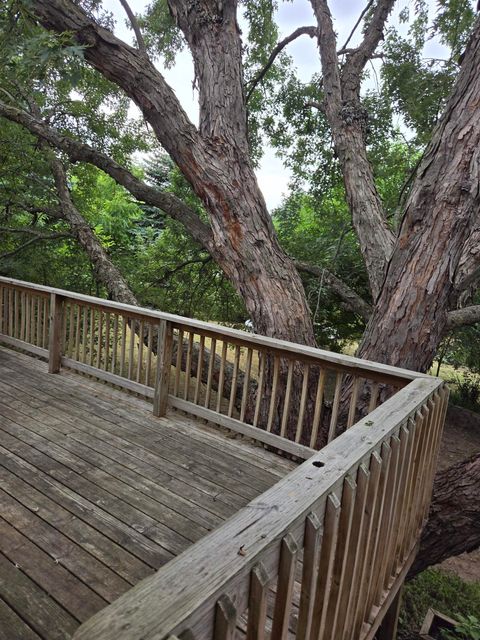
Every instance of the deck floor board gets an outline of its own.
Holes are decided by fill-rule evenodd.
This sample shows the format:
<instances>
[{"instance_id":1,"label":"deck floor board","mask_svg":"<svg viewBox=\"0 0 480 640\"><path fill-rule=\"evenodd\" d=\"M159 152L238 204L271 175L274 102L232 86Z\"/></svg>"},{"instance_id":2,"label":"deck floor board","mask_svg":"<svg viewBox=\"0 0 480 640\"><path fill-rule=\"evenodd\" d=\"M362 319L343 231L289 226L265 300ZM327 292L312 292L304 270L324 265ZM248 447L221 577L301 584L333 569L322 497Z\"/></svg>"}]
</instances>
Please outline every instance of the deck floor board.
<instances>
[{"instance_id":1,"label":"deck floor board","mask_svg":"<svg viewBox=\"0 0 480 640\"><path fill-rule=\"evenodd\" d=\"M69 371L53 376L47 375L45 363L0 346L0 639L39 640L67 640L82 622L213 529L291 470L296 464L243 439L233 438L224 431L173 411L161 419L153 418L149 402Z\"/></svg>"}]
</instances>

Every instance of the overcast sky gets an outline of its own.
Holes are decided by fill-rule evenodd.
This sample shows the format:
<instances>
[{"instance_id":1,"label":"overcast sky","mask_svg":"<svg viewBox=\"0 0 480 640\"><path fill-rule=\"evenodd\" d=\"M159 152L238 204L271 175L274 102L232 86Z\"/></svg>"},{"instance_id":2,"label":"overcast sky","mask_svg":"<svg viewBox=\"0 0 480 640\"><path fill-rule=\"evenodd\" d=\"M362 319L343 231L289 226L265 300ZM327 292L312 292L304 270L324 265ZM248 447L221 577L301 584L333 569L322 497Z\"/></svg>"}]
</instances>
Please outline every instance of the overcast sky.
<instances>
[{"instance_id":1,"label":"overcast sky","mask_svg":"<svg viewBox=\"0 0 480 640\"><path fill-rule=\"evenodd\" d=\"M276 157L272 149L266 148L257 176L268 206L271 209L278 205L287 193L289 174L283 165L282 160ZM192 90L193 66L189 53L185 51L178 55L175 66L171 69L160 69L175 92L192 121L196 123L198 119L197 94ZM280 2L277 18L281 38L287 35L300 26L316 24L309 0L294 0L287 3ZM306 81L319 70L320 65L318 51L313 40L307 36L303 36L288 46L288 53L293 57L300 79ZM365 5L367 0L331 0L329 4L335 23L339 45L344 43ZM115 15L117 23L116 34L132 44L132 33L126 26L125 16L119 0L104 0L103 6ZM409 4L409 0L398 0L396 8L390 19L390 23L398 24L397 16L400 10ZM437 43L432 42L426 55L433 57L442 57L444 51ZM134 13L141 13L144 7L149 3L145 0L129 0ZM436 0L429 0L432 14L436 11Z\"/></svg>"}]
</instances>

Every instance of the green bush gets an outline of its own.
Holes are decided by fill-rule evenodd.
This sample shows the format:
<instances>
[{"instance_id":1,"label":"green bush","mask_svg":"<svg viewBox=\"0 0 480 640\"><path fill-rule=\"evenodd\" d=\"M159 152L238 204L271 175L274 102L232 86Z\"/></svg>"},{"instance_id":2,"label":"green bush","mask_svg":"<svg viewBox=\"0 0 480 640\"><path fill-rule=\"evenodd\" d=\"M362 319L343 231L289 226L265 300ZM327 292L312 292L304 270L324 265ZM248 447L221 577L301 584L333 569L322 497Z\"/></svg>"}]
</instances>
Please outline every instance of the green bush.
<instances>
[{"instance_id":1,"label":"green bush","mask_svg":"<svg viewBox=\"0 0 480 640\"><path fill-rule=\"evenodd\" d=\"M468 616L464 616L457 614L458 625L456 626L454 631L444 631L442 635L442 639L447 640L480 640L480 620L474 616L470 615Z\"/></svg>"},{"instance_id":2,"label":"green bush","mask_svg":"<svg viewBox=\"0 0 480 640\"><path fill-rule=\"evenodd\" d=\"M465 582L456 576L436 569L427 569L405 585L399 624L399 640L416 637L428 609L433 608L455 619L460 620L461 616L467 617L472 616L480 619L480 582L470 583Z\"/></svg>"}]
</instances>

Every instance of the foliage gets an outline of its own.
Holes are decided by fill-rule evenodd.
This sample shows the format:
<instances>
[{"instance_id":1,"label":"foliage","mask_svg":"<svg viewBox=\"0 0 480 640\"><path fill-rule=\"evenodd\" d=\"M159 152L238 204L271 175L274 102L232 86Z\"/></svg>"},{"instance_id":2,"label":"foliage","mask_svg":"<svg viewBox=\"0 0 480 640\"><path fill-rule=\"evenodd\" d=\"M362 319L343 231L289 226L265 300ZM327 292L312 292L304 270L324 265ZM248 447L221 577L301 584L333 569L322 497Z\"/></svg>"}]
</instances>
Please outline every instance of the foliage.
<instances>
[{"instance_id":1,"label":"foliage","mask_svg":"<svg viewBox=\"0 0 480 640\"><path fill-rule=\"evenodd\" d=\"M467 372L462 376L457 376L452 380L453 384L450 385L451 391L450 399L451 403L476 412L480 412L480 376Z\"/></svg>"},{"instance_id":2,"label":"foliage","mask_svg":"<svg viewBox=\"0 0 480 640\"><path fill-rule=\"evenodd\" d=\"M272 215L280 242L291 256L335 273L367 300L370 295L359 245L352 230L343 185L326 118L321 109L323 97L320 73L302 80L287 49L281 53L251 95L248 105L249 133L252 163L259 163L266 142L272 145L291 172L291 194ZM200 201L154 139L121 90L84 62L83 51L67 33L58 36L39 27L32 13L30 0L8 0L0 16L0 97L27 111L33 103L41 116L60 131L88 143L136 171L151 184L176 194L209 223ZM433 17L425 0L414 0L401 12L401 24L387 30L381 47L382 61L369 68L361 94L361 107L367 115L365 137L377 187L391 226L396 228L416 165L454 79L474 16L470 4L454 0L441 0ZM230 323L242 323L248 318L243 303L214 263L181 226L156 209L137 202L109 178L88 165L67 166L73 201L143 302L167 310ZM0 237L0 266L1 273L89 292L96 292L90 264L71 238L44 239L12 254L26 241L28 232L68 233L66 224L50 213L58 206L44 147L20 127L0 119L0 224L11 229ZM243 0L240 4L246 94L278 41L284 37L278 22L279 3L274 0ZM365 322L344 308L318 277L302 274L319 345L337 349L360 338ZM164 0L152 0L139 18L150 55L169 68L186 44ZM445 362L480 370L478 329L456 331L446 351ZM101 0L81 0L81 4L107 28L114 25L113 15L103 9ZM447 48L446 60L427 59L426 49L433 37Z\"/></svg>"},{"instance_id":3,"label":"foliage","mask_svg":"<svg viewBox=\"0 0 480 640\"><path fill-rule=\"evenodd\" d=\"M461 614L457 614L458 623L453 631L444 630L441 637L447 640L480 640L480 620L474 616L470 615L466 616L462 616Z\"/></svg>"},{"instance_id":4,"label":"foliage","mask_svg":"<svg viewBox=\"0 0 480 640\"><path fill-rule=\"evenodd\" d=\"M480 582L470 583L465 582L455 575L435 569L428 569L417 576L406 584L403 594L399 625L399 640L405 639L418 632L428 609L433 608L455 619L461 616L473 616L480 619Z\"/></svg>"},{"instance_id":5,"label":"foliage","mask_svg":"<svg viewBox=\"0 0 480 640\"><path fill-rule=\"evenodd\" d=\"M347 208L342 197L342 189L334 189L321 200L315 198L309 194L295 193L273 212L273 219L280 241L289 254L301 261L316 265L335 272L368 298L368 287L361 256L356 238L352 230ZM340 309L329 289L322 284L322 279L309 275L302 275L307 296L312 312L317 342L324 347L340 350L345 343L359 338L363 330L363 322L352 313Z\"/></svg>"}]
</instances>

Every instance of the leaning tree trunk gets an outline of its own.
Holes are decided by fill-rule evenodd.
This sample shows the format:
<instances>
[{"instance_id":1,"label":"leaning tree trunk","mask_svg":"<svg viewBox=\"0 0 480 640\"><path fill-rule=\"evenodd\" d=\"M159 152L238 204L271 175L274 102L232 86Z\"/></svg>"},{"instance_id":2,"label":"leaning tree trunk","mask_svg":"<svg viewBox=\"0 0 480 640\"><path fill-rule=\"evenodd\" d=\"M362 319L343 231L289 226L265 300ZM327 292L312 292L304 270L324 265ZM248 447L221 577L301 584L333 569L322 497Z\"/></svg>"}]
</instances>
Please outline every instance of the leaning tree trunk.
<instances>
[{"instance_id":1,"label":"leaning tree trunk","mask_svg":"<svg viewBox=\"0 0 480 640\"><path fill-rule=\"evenodd\" d=\"M476 454L469 459L464 460L445 470L438 472L435 478L432 503L427 524L422 535L419 552L411 569L409 578L430 566L441 562L449 557L476 549L480 544L480 454Z\"/></svg>"},{"instance_id":2,"label":"leaning tree trunk","mask_svg":"<svg viewBox=\"0 0 480 640\"><path fill-rule=\"evenodd\" d=\"M32 7L42 25L59 32L69 31L79 44L83 46L86 60L106 77L121 87L136 104L152 127L159 141L176 163L209 213L214 239L212 254L244 301L258 333L306 344L314 344L313 328L308 305L300 278L292 261L280 247L249 158L245 101L243 93L242 57L240 33L236 18L236 0L230 0L220 3L201 1L192 4L184 0L170 0L169 6L189 45L193 56L200 95L200 125L198 129L191 123L165 79L143 53L130 47L95 22L75 3L64 0L34 0Z\"/></svg>"},{"instance_id":3,"label":"leaning tree trunk","mask_svg":"<svg viewBox=\"0 0 480 640\"><path fill-rule=\"evenodd\" d=\"M454 279L464 245L474 226L480 207L480 103L480 20L477 20L454 90L424 156L411 192L383 286L359 349L360 357L425 372L430 367L445 329L448 309L455 303Z\"/></svg>"}]
</instances>

